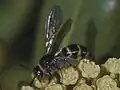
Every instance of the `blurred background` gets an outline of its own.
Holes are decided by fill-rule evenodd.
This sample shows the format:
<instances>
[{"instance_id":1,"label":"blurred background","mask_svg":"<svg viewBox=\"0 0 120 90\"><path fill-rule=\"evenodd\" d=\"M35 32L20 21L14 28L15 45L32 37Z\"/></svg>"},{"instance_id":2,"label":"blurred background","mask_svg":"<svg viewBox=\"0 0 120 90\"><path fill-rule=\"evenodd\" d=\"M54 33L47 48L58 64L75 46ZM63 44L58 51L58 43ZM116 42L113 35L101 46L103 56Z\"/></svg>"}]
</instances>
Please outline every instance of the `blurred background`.
<instances>
[{"instance_id":1,"label":"blurred background","mask_svg":"<svg viewBox=\"0 0 120 90\"><path fill-rule=\"evenodd\" d=\"M26 83L30 82L31 78L31 72L30 72L38 62L44 53L45 49L44 44L45 46L44 33L44 27L45 19L51 9L54 5L59 5L61 8L63 12L63 24L68 18L72 18L73 22L69 33L65 38L63 41L63 46L73 43L79 44L87 46L94 56L95 57L95 61L99 64L104 63L107 58L110 57L118 57L120 56L120 52L119 48L120 44L119 38L120 40L120 0L0 0L0 90L18 90L19 86L22 82L22 81L26 81Z\"/></svg>"}]
</instances>

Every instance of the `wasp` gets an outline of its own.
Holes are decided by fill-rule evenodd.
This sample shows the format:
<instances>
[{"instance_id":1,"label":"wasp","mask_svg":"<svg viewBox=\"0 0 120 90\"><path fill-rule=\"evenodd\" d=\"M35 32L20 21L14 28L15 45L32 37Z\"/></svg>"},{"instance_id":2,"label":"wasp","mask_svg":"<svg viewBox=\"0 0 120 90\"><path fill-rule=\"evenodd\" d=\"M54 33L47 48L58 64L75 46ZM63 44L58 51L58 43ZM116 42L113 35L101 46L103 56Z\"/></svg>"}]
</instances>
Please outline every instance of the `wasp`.
<instances>
[{"instance_id":1,"label":"wasp","mask_svg":"<svg viewBox=\"0 0 120 90\"><path fill-rule=\"evenodd\" d=\"M65 66L67 66L72 65L75 59L79 58L79 60L83 58L87 58L91 55L90 54L87 48L88 47L83 46L79 44L71 44L67 46L60 49L59 48L60 45L62 41L66 35L69 31L72 23L72 21L73 20L69 19L62 25L63 14L61 9L60 6L54 6L51 10L47 17L46 21L45 22L45 50L46 48L45 55L39 60L39 64L34 68L34 73L35 77L32 81L32 84L35 78L41 79L45 76L51 76L60 69Z\"/></svg>"}]
</instances>

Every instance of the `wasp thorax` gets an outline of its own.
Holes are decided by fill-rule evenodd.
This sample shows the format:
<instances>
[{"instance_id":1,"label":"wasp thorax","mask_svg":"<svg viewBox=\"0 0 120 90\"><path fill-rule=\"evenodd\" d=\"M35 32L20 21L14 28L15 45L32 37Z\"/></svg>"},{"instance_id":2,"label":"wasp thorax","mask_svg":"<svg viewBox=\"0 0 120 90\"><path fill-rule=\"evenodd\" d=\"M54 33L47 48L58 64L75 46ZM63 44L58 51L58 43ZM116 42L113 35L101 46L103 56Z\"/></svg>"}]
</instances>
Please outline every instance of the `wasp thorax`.
<instances>
[{"instance_id":1,"label":"wasp thorax","mask_svg":"<svg viewBox=\"0 0 120 90\"><path fill-rule=\"evenodd\" d=\"M44 55L41 59L39 63L42 67L42 68L46 68L49 67L50 62L53 60L54 56L50 54L45 54L47 55Z\"/></svg>"}]
</instances>

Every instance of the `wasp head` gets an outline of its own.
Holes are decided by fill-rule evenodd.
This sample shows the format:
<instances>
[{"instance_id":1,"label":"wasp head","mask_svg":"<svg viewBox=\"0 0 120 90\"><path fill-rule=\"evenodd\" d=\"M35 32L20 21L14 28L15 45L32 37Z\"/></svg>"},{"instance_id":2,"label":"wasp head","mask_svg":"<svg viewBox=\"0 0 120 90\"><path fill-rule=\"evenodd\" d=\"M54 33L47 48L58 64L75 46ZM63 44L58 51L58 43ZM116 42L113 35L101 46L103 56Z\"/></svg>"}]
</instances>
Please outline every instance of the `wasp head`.
<instances>
[{"instance_id":1,"label":"wasp head","mask_svg":"<svg viewBox=\"0 0 120 90\"><path fill-rule=\"evenodd\" d=\"M30 84L30 86L33 86L33 83L36 78L39 80L41 80L42 76L43 78L43 73L39 66L37 65L34 69L33 71L34 77L32 80Z\"/></svg>"},{"instance_id":2,"label":"wasp head","mask_svg":"<svg viewBox=\"0 0 120 90\"><path fill-rule=\"evenodd\" d=\"M39 66L36 66L34 69L34 73L35 77L37 77L39 79L43 77L43 73Z\"/></svg>"}]
</instances>

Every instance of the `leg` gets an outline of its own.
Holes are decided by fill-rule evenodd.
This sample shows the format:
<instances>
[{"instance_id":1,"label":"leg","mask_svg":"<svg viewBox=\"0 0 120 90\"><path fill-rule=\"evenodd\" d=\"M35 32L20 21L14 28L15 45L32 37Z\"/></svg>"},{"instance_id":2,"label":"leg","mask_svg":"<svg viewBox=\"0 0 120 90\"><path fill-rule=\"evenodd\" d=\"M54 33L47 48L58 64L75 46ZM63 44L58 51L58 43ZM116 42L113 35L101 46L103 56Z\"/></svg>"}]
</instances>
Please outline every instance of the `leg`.
<instances>
[{"instance_id":1,"label":"leg","mask_svg":"<svg viewBox=\"0 0 120 90\"><path fill-rule=\"evenodd\" d=\"M65 65L69 66L73 66L72 65L67 59L64 59Z\"/></svg>"}]
</instances>

